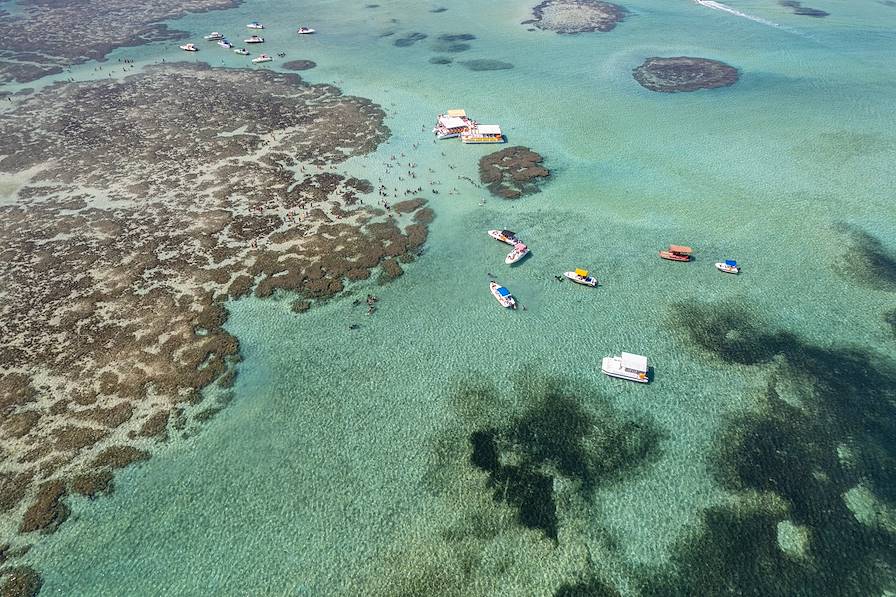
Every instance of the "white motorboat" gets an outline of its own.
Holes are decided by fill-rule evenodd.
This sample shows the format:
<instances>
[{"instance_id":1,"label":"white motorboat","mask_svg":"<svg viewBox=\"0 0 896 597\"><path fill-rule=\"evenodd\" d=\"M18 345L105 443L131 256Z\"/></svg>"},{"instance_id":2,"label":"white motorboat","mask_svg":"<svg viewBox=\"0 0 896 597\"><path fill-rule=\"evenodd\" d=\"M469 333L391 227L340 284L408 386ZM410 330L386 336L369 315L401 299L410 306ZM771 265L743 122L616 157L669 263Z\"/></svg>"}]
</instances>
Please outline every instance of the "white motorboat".
<instances>
[{"instance_id":1,"label":"white motorboat","mask_svg":"<svg viewBox=\"0 0 896 597\"><path fill-rule=\"evenodd\" d=\"M233 48L233 44L226 40L221 40L216 43L221 47L227 49Z\"/></svg>"},{"instance_id":2,"label":"white motorboat","mask_svg":"<svg viewBox=\"0 0 896 597\"><path fill-rule=\"evenodd\" d=\"M630 353L622 352L619 356L603 357L601 369L603 373L609 376L624 379L641 383L649 383L647 357Z\"/></svg>"},{"instance_id":3,"label":"white motorboat","mask_svg":"<svg viewBox=\"0 0 896 597\"><path fill-rule=\"evenodd\" d=\"M234 53L241 55L249 55L250 53L247 49L243 48L234 49Z\"/></svg>"},{"instance_id":4,"label":"white motorboat","mask_svg":"<svg viewBox=\"0 0 896 597\"><path fill-rule=\"evenodd\" d=\"M204 36L204 39L210 41L214 41L224 39L225 36L222 33L218 32L212 32L211 34Z\"/></svg>"},{"instance_id":5,"label":"white motorboat","mask_svg":"<svg viewBox=\"0 0 896 597\"><path fill-rule=\"evenodd\" d=\"M740 268L737 263L733 260L726 260L723 262L719 262L715 263L715 267L719 270L726 273L735 274L739 274Z\"/></svg>"},{"instance_id":6,"label":"white motorboat","mask_svg":"<svg viewBox=\"0 0 896 597\"><path fill-rule=\"evenodd\" d=\"M491 292L495 298L503 307L515 309L516 307L516 301L509 291L509 290L493 281L489 283Z\"/></svg>"},{"instance_id":7,"label":"white motorboat","mask_svg":"<svg viewBox=\"0 0 896 597\"><path fill-rule=\"evenodd\" d=\"M297 31L298 34L303 35L311 34L315 33L315 29L307 27L300 27Z\"/></svg>"},{"instance_id":8,"label":"white motorboat","mask_svg":"<svg viewBox=\"0 0 896 597\"><path fill-rule=\"evenodd\" d=\"M521 242L517 242L514 246L513 250L506 256L505 260L505 264L510 265L518 262L525 257L529 253L529 249L525 244Z\"/></svg>"},{"instance_id":9,"label":"white motorboat","mask_svg":"<svg viewBox=\"0 0 896 597\"><path fill-rule=\"evenodd\" d=\"M593 287L597 286L598 282L596 278L592 276L590 276L588 271L578 268L573 271L564 272L564 276L572 281L585 286Z\"/></svg>"},{"instance_id":10,"label":"white motorboat","mask_svg":"<svg viewBox=\"0 0 896 597\"><path fill-rule=\"evenodd\" d=\"M264 27L261 23L257 22L252 22L246 25L246 27L250 29L254 29L259 30L264 29Z\"/></svg>"},{"instance_id":11,"label":"white motorboat","mask_svg":"<svg viewBox=\"0 0 896 597\"><path fill-rule=\"evenodd\" d=\"M272 57L266 54L262 54L257 57L251 60L254 63L259 63L268 62L272 61Z\"/></svg>"},{"instance_id":12,"label":"white motorboat","mask_svg":"<svg viewBox=\"0 0 896 597\"><path fill-rule=\"evenodd\" d=\"M519 241L516 237L516 233L512 231L508 230L489 230L488 233L491 237L498 241L503 242L512 246L516 245Z\"/></svg>"},{"instance_id":13,"label":"white motorboat","mask_svg":"<svg viewBox=\"0 0 896 597\"><path fill-rule=\"evenodd\" d=\"M245 43L263 43L265 39L261 37L256 35L254 35L244 40Z\"/></svg>"},{"instance_id":14,"label":"white motorboat","mask_svg":"<svg viewBox=\"0 0 896 597\"><path fill-rule=\"evenodd\" d=\"M197 52L199 49L192 43L186 43L188 44L181 45L178 47L182 50L190 52Z\"/></svg>"}]
</instances>

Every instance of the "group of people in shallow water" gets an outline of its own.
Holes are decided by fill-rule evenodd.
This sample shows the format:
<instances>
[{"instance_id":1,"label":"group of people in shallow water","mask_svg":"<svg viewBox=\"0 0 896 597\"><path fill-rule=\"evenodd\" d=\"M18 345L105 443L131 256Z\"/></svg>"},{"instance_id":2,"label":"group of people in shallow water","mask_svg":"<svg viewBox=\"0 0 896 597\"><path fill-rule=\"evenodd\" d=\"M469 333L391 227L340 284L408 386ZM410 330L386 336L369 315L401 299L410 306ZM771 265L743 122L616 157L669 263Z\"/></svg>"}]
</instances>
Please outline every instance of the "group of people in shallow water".
<instances>
[{"instance_id":1,"label":"group of people in shallow water","mask_svg":"<svg viewBox=\"0 0 896 597\"><path fill-rule=\"evenodd\" d=\"M367 314L368 316L373 314L376 309L375 305L379 299L374 295L368 294L366 298L366 303L368 307ZM362 300L361 299L357 299L353 302L353 306L357 306L361 304ZM350 329L357 329L357 324L350 326Z\"/></svg>"}]
</instances>

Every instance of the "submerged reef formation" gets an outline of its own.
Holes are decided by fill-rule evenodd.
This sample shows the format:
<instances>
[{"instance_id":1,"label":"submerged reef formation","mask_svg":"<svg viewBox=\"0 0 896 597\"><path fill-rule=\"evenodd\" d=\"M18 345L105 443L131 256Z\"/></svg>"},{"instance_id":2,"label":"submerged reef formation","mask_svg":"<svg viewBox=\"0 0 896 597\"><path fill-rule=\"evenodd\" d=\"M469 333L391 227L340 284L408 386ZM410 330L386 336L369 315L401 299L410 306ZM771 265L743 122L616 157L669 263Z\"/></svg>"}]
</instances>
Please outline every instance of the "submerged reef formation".
<instances>
[{"instance_id":1,"label":"submerged reef formation","mask_svg":"<svg viewBox=\"0 0 896 597\"><path fill-rule=\"evenodd\" d=\"M436 37L431 44L431 50L443 53L456 53L466 51L472 47L468 42L476 39L476 36L471 34L443 34Z\"/></svg>"},{"instance_id":2,"label":"submerged reef formation","mask_svg":"<svg viewBox=\"0 0 896 597\"><path fill-rule=\"evenodd\" d=\"M18 81L22 82L33 81L46 75L62 72L65 67L93 60L102 60L112 49L140 45L151 42L183 38L186 33L169 29L162 23L192 13L227 9L239 5L241 0L158 0L136 3L125 0L108 0L99 4L88 0L75 0L60 2L41 0L19 0L11 12L0 9L0 39L4 40L0 48L0 82Z\"/></svg>"},{"instance_id":3,"label":"submerged reef formation","mask_svg":"<svg viewBox=\"0 0 896 597\"><path fill-rule=\"evenodd\" d=\"M480 160L479 167L480 179L493 195L507 199L515 199L522 196L538 192L540 183L550 175L549 171L541 165L543 157L525 146L514 146L483 156Z\"/></svg>"},{"instance_id":4,"label":"submerged reef formation","mask_svg":"<svg viewBox=\"0 0 896 597\"><path fill-rule=\"evenodd\" d=\"M804 7L800 1L794 0L779 0L780 5L791 9L794 14L802 16L809 16L819 18L829 16L827 12L822 10L809 7Z\"/></svg>"},{"instance_id":5,"label":"submerged reef formation","mask_svg":"<svg viewBox=\"0 0 896 597\"><path fill-rule=\"evenodd\" d=\"M572 34L586 32L606 32L612 30L618 23L624 19L626 12L621 6L599 0L545 0L533 9L533 19L527 20L521 24L532 24L537 28L563 34Z\"/></svg>"},{"instance_id":6,"label":"submerged reef formation","mask_svg":"<svg viewBox=\"0 0 896 597\"><path fill-rule=\"evenodd\" d=\"M429 36L423 33L417 32L413 32L394 40L393 44L397 47L409 47L427 38Z\"/></svg>"},{"instance_id":7,"label":"submerged reef formation","mask_svg":"<svg viewBox=\"0 0 896 597\"><path fill-rule=\"evenodd\" d=\"M587 590L608 589L602 570L596 570L583 535L585 526L592 526L594 512L590 509L597 490L637 478L658 456L661 435L651 423L624 416L593 388L535 374L523 374L514 379L513 391L506 394L486 381L471 381L454 390L451 399L453 416L444 429L434 435L424 483L443 514L435 518L428 513L399 535L403 539L370 564L372 572L357 586L346 587L345 594L387 595L504 595L512 585L515 594L526 586L525 594L581 595Z\"/></svg>"},{"instance_id":8,"label":"submerged reef formation","mask_svg":"<svg viewBox=\"0 0 896 597\"><path fill-rule=\"evenodd\" d=\"M700 526L680 540L667 568L643 576L644 594L657 595L863 595L884 594L893 587L896 546L896 364L863 349L819 347L787 332L768 328L755 314L735 305L689 303L675 308L669 321L698 352L728 364L764 368L769 373L767 388L756 396L744 396L755 404L749 411L728 421L719 435L711 465L718 483L733 495L732 503L705 509Z\"/></svg>"},{"instance_id":9,"label":"submerged reef formation","mask_svg":"<svg viewBox=\"0 0 896 597\"><path fill-rule=\"evenodd\" d=\"M284 289L308 304L341 292L347 281L367 279L379 265L394 277L425 241L432 212L418 199L392 214L365 204L358 194L372 191L371 183L327 171L327 167L372 150L389 136L381 109L365 99L343 95L333 86L304 84L296 75L262 71L210 69L206 66L174 64L149 68L123 80L56 84L35 95L21 98L2 114L4 133L0 140L0 180L11 193L0 206L0 456L0 522L16 521L22 533L51 531L67 518L66 494L96 495L111 488L112 471L147 457L151 444L179 431L190 432L225 403L239 351L237 340L224 330L226 300L252 293L262 298ZM199 392L214 382L222 391Z\"/></svg>"},{"instance_id":10,"label":"submerged reef formation","mask_svg":"<svg viewBox=\"0 0 896 597\"><path fill-rule=\"evenodd\" d=\"M633 74L636 81L644 87L652 91L669 93L678 92L685 92L729 86L735 83L739 77L737 69L722 62L710 59L680 56L667 58L653 57L647 58L643 64L634 69Z\"/></svg>"},{"instance_id":11,"label":"submerged reef formation","mask_svg":"<svg viewBox=\"0 0 896 597\"><path fill-rule=\"evenodd\" d=\"M896 292L896 253L888 248L875 236L856 226L846 224L842 224L837 227L837 231L847 236L848 240L846 250L841 252L839 259L834 264L834 271L846 279L870 289L889 292Z\"/></svg>"},{"instance_id":12,"label":"submerged reef formation","mask_svg":"<svg viewBox=\"0 0 896 597\"><path fill-rule=\"evenodd\" d=\"M484 71L507 70L514 68L514 65L510 63L497 60L485 59L475 59L471 60L463 61L459 63L469 70L476 71Z\"/></svg>"},{"instance_id":13,"label":"submerged reef formation","mask_svg":"<svg viewBox=\"0 0 896 597\"><path fill-rule=\"evenodd\" d=\"M311 69L317 66L315 62L308 60L292 60L283 63L282 67L287 70L298 71L302 71Z\"/></svg>"}]
</instances>

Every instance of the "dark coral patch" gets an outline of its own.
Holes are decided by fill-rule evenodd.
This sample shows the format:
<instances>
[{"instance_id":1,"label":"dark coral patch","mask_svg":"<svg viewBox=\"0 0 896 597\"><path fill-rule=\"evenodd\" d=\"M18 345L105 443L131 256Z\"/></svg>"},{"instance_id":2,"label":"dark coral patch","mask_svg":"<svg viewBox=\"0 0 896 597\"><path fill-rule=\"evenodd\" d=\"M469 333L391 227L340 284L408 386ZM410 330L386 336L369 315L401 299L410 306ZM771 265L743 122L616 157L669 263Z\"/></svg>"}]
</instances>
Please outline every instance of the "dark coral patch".
<instances>
[{"instance_id":1,"label":"dark coral patch","mask_svg":"<svg viewBox=\"0 0 896 597\"><path fill-rule=\"evenodd\" d=\"M497 60L483 59L474 59L460 62L464 67L472 71L487 71L506 70L514 68L514 65L510 63Z\"/></svg>"},{"instance_id":2,"label":"dark coral patch","mask_svg":"<svg viewBox=\"0 0 896 597\"><path fill-rule=\"evenodd\" d=\"M841 275L861 285L871 289L892 292L896 292L896 254L890 250L875 236L857 227L844 224L839 226L839 230L848 236L849 240L846 250L842 252L839 260L835 265L835 271Z\"/></svg>"},{"instance_id":3,"label":"dark coral patch","mask_svg":"<svg viewBox=\"0 0 896 597\"><path fill-rule=\"evenodd\" d=\"M526 147L514 146L483 156L480 160L479 167L480 179L487 187L492 194L507 199L515 199L522 196L538 192L540 183L549 176L550 172L541 165L543 161L542 156Z\"/></svg>"},{"instance_id":4,"label":"dark coral patch","mask_svg":"<svg viewBox=\"0 0 896 597\"><path fill-rule=\"evenodd\" d=\"M316 67L316 63L310 60L292 60L283 63L282 66L285 69L295 71L302 71L311 69Z\"/></svg>"},{"instance_id":5,"label":"dark coral patch","mask_svg":"<svg viewBox=\"0 0 896 597\"><path fill-rule=\"evenodd\" d=\"M680 56L667 58L652 57L646 59L643 64L634 69L633 76L640 85L652 91L669 93L686 92L730 86L738 80L739 76L736 68L719 61L702 58Z\"/></svg>"},{"instance_id":6,"label":"dark coral patch","mask_svg":"<svg viewBox=\"0 0 896 597\"><path fill-rule=\"evenodd\" d=\"M523 24L532 24L541 29L563 34L573 34L587 32L606 32L611 30L625 17L626 11L620 6L599 0L545 0L532 9L534 18L523 22Z\"/></svg>"},{"instance_id":7,"label":"dark coral patch","mask_svg":"<svg viewBox=\"0 0 896 597\"><path fill-rule=\"evenodd\" d=\"M439 65L447 65L452 63L453 61L452 57L442 56L437 56L429 58L429 63Z\"/></svg>"},{"instance_id":8,"label":"dark coral patch","mask_svg":"<svg viewBox=\"0 0 896 597\"><path fill-rule=\"evenodd\" d=\"M420 41L424 40L428 37L427 34L422 33L418 32L414 32L397 39L392 43L397 47L409 47Z\"/></svg>"},{"instance_id":9,"label":"dark coral patch","mask_svg":"<svg viewBox=\"0 0 896 597\"><path fill-rule=\"evenodd\" d=\"M800 1L794 0L779 0L779 5L790 8L794 14L802 16L809 16L819 18L830 16L827 12L822 10L809 7L804 7Z\"/></svg>"}]
</instances>

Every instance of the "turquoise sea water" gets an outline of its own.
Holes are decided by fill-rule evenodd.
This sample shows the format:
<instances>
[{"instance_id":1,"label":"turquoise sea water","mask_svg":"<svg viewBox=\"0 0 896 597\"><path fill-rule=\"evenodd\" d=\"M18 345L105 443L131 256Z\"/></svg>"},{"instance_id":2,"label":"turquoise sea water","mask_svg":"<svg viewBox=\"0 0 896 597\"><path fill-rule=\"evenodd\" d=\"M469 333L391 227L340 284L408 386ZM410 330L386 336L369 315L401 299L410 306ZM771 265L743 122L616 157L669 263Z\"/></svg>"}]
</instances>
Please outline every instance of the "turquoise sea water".
<instances>
[{"instance_id":1,"label":"turquoise sea water","mask_svg":"<svg viewBox=\"0 0 896 597\"><path fill-rule=\"evenodd\" d=\"M309 81L332 83L384 106L393 135L376 153L344 164L346 172L400 186L381 165L401 152L441 185L429 202L436 212L425 254L398 281L373 291L382 299L373 318L351 302L371 290L364 285L299 317L289 310L290 297L233 302L228 327L240 340L243 357L232 403L194 436L165 445L153 460L120 473L113 497L73 503L74 517L27 556L44 575L46 594L243 594L308 595L386 593L418 563L439 561L440 538L481 497L464 478L456 482L457 494L433 492L426 482L439 435L457 424L457 397L466 383L492 383L495 396L531 396L548 379L579 387L586 412L606 401L623 417L647 422L659 437L654 456L631 473L604 483L563 515L559 542L539 542L531 532L508 532L481 548L478 580L457 593L542 595L581 573L585 554L621 591L637 595L634 570L668 562L678 542L699 526L703 509L734 500L709 471L720 428L739 414L751 412L779 368L726 363L697 349L681 331L692 305L723 305L753 314L762 330L787 330L820 350L852 346L884 362L896 356L896 343L880 315L893 307L893 294L840 274L850 238L843 225L863 230L896 252L892 199L896 142L892 56L896 55L896 8L877 2L811 2L832 15L825 19L800 18L770 0L731 3L736 9L782 26L776 27L687 2L625 2L630 14L613 32L565 36L526 30L531 6L524 2L452 2L443 13L430 12L438 4L378 0L378 9L362 3L251 1L234 10L191 16L172 24L200 35L217 29L239 39L250 19L267 23L265 51L316 61L317 68L300 74ZM458 177L477 178L477 159L492 149L430 140L434 115L454 106L505 128L511 144L525 145L544 155L554 177L540 193L515 202L496 200ZM646 57L680 55L714 58L738 67L742 79L730 88L689 94L656 94L639 87L630 74ZM601 357L624 350L649 355L655 382L645 387L607 379L598 371ZM529 243L534 255L513 270L502 264L506 249L485 235L487 228L513 228ZM473 34L477 38L447 66L429 64L439 34ZM527 308L513 313L500 310L487 291L487 271L495 274ZM115 52L143 63L184 58L172 43ZM555 282L553 274L577 267L592 268L602 285L593 290ZM655 252L669 242L694 245L698 259L687 265L659 261ZM206 48L195 58L234 68L246 61L228 51ZM458 62L476 59L508 61L513 69L474 73ZM711 264L736 257L745 270L740 277L720 275ZM415 31L430 36L407 48L392 42ZM298 25L314 26L317 36L295 37ZM82 78L94 77L93 64L72 70Z\"/></svg>"}]
</instances>

